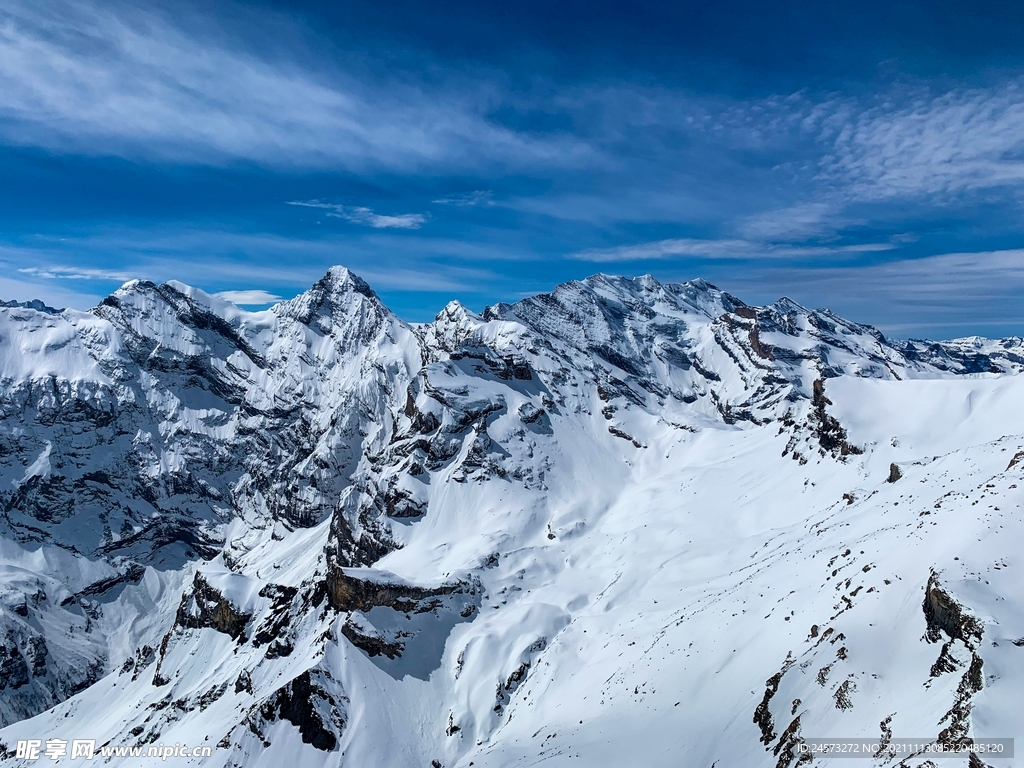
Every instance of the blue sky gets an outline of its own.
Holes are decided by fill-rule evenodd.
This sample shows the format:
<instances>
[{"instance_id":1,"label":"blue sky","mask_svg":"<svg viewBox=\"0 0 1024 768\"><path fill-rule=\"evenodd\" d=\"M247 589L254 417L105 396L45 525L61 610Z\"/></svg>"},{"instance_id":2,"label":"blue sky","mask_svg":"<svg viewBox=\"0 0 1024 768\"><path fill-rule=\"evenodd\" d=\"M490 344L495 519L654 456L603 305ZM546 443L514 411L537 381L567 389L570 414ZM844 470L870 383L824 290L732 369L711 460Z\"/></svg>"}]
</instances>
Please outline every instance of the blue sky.
<instances>
[{"instance_id":1,"label":"blue sky","mask_svg":"<svg viewBox=\"0 0 1024 768\"><path fill-rule=\"evenodd\" d=\"M786 296L876 325L892 336L1024 335L1024 6L1019 3L673 3L153 2L9 0L0 11L0 296L87 308L129 278L176 279L255 305L303 291L332 264L345 264L368 280L395 311L408 320L428 320L452 297L477 310L598 272L682 280L703 276L752 304Z\"/></svg>"}]
</instances>

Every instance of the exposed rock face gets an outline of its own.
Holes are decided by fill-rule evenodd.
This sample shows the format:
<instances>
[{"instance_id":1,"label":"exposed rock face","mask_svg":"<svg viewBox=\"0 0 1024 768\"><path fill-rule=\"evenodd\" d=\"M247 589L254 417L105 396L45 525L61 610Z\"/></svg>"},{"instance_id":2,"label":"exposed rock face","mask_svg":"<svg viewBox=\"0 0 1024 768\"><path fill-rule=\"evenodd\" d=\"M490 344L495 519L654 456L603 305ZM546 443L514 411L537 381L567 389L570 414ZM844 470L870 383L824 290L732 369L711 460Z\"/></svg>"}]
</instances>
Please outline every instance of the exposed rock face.
<instances>
[{"instance_id":1,"label":"exposed rock face","mask_svg":"<svg viewBox=\"0 0 1024 768\"><path fill-rule=\"evenodd\" d=\"M1009 470L1020 464L1024 458L1024 450L1015 454L1008 465L1006 470Z\"/></svg>"},{"instance_id":2,"label":"exposed rock face","mask_svg":"<svg viewBox=\"0 0 1024 768\"><path fill-rule=\"evenodd\" d=\"M278 719L287 721L297 727L303 742L321 751L335 751L346 722L346 707L347 699L334 693L337 686L325 670L307 670L279 689L258 706L249 717L248 725L256 733L262 733L268 724Z\"/></svg>"},{"instance_id":3,"label":"exposed rock face","mask_svg":"<svg viewBox=\"0 0 1024 768\"><path fill-rule=\"evenodd\" d=\"M417 635L417 627L424 623L418 618L428 614L433 623L460 623L474 616L479 606L479 586L465 581L428 588L396 583L379 579L360 579L345 574L341 569L333 568L328 571L327 587L329 604L337 611L347 614L340 631L346 639L371 657L382 656L392 660L399 658L405 653L407 644ZM381 627L375 626L373 617L377 615L379 623L381 608L395 612ZM394 626L400 616L409 622L408 627Z\"/></svg>"},{"instance_id":4,"label":"exposed rock face","mask_svg":"<svg viewBox=\"0 0 1024 768\"><path fill-rule=\"evenodd\" d=\"M983 623L973 615L941 585L938 574L932 572L926 586L923 608L927 625L926 638L931 642L939 642L943 634L950 639L943 644L939 657L932 669L933 676L956 671L962 666L950 653L958 641L969 654L969 660L958 685L952 704L939 723L946 726L940 731L937 742L949 748L961 748L974 742L970 737L973 697L984 688L983 660L979 652L984 629Z\"/></svg>"},{"instance_id":5,"label":"exposed rock face","mask_svg":"<svg viewBox=\"0 0 1024 768\"><path fill-rule=\"evenodd\" d=\"M825 395L825 379L817 379L813 382L812 391L812 401L813 409L812 416L819 444L823 450L838 456L858 455L863 453L862 449L849 443L847 439L847 433L837 419L827 413L826 406L833 404Z\"/></svg>"},{"instance_id":6,"label":"exposed rock face","mask_svg":"<svg viewBox=\"0 0 1024 768\"><path fill-rule=\"evenodd\" d=\"M386 607L405 612L430 610L432 606L438 603L436 598L456 592L468 591L470 585L464 584L447 585L431 589L393 583L386 583L360 579L349 576L340 568L335 568L328 571L327 584L330 603L337 611L368 611L375 607Z\"/></svg>"},{"instance_id":7,"label":"exposed rock face","mask_svg":"<svg viewBox=\"0 0 1024 768\"><path fill-rule=\"evenodd\" d=\"M176 627L197 629L207 627L228 635L233 639L239 639L252 618L251 614L243 612L215 589L197 572L194 578L191 592L184 596L178 610L175 622Z\"/></svg>"},{"instance_id":8,"label":"exposed rock face","mask_svg":"<svg viewBox=\"0 0 1024 768\"><path fill-rule=\"evenodd\" d=\"M980 644L984 630L983 624L941 586L938 575L933 572L929 577L926 587L923 608L927 623L927 635L932 642L939 640L939 633L943 632L952 639L960 640L970 647L975 648Z\"/></svg>"},{"instance_id":9,"label":"exposed rock face","mask_svg":"<svg viewBox=\"0 0 1024 768\"><path fill-rule=\"evenodd\" d=\"M270 600L269 608L263 621L255 630L252 642L257 647L267 643L266 658L274 658L289 655L294 649L289 630L293 615L293 604L299 592L298 588L270 583L260 590L259 596Z\"/></svg>"},{"instance_id":10,"label":"exposed rock face","mask_svg":"<svg viewBox=\"0 0 1024 768\"><path fill-rule=\"evenodd\" d=\"M29 666L17 646L0 646L0 689L10 688L16 690L28 684L30 679L29 674Z\"/></svg>"}]
</instances>

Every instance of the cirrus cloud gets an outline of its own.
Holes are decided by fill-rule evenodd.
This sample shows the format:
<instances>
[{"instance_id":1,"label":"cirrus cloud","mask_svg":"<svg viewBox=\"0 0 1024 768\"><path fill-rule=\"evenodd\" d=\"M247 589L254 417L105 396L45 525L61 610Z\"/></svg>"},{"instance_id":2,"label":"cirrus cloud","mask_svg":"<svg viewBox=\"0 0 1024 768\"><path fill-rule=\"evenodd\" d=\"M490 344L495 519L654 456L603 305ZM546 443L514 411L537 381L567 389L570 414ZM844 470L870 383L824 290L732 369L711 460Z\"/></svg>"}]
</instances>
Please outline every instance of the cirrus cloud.
<instances>
[{"instance_id":1,"label":"cirrus cloud","mask_svg":"<svg viewBox=\"0 0 1024 768\"><path fill-rule=\"evenodd\" d=\"M327 210L326 216L345 220L352 223L368 226L375 229L418 229L426 222L427 218L424 214L407 214L387 215L377 214L370 208L363 206L347 206L322 202L318 200L307 201L288 201L288 205Z\"/></svg>"},{"instance_id":2,"label":"cirrus cloud","mask_svg":"<svg viewBox=\"0 0 1024 768\"><path fill-rule=\"evenodd\" d=\"M760 257L791 258L867 253L894 250L898 246L892 242L837 245L795 245L759 242L740 239L712 239L674 238L650 242L599 249L592 249L576 252L570 256L576 260L598 263L605 263L689 257L712 259L748 259Z\"/></svg>"},{"instance_id":3,"label":"cirrus cloud","mask_svg":"<svg viewBox=\"0 0 1024 768\"><path fill-rule=\"evenodd\" d=\"M397 76L384 83L325 64L315 70L286 58L271 58L257 45L201 32L218 27L215 19L190 16L188 25L154 10L121 4L59 0L45 3L11 0L0 11L0 137L11 143L77 153L213 165L242 160L278 168L389 169L427 169L454 162L465 168L507 163L570 165L589 153L585 145L568 134L536 136L501 125L486 117L495 95L486 83L470 83L459 89L410 83Z\"/></svg>"},{"instance_id":4,"label":"cirrus cloud","mask_svg":"<svg viewBox=\"0 0 1024 768\"><path fill-rule=\"evenodd\" d=\"M138 275L122 271L97 268L91 268L71 266L49 266L45 267L34 267L18 268L18 272L39 278L52 279L91 280L124 281L136 279Z\"/></svg>"}]
</instances>

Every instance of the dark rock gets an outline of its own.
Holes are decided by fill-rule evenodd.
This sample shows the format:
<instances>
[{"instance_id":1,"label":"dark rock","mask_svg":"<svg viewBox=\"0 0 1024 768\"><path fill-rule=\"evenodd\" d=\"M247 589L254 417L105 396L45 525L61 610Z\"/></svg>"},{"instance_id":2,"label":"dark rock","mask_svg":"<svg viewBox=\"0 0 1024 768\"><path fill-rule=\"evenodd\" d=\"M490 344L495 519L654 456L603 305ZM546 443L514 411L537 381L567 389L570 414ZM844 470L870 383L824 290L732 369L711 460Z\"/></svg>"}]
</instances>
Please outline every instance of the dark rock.
<instances>
[{"instance_id":1,"label":"dark rock","mask_svg":"<svg viewBox=\"0 0 1024 768\"><path fill-rule=\"evenodd\" d=\"M433 589L392 583L376 582L359 579L345 574L343 568L329 568L327 578L328 596L330 603L336 610L345 612L355 610L368 611L377 606L384 606L405 612L421 612L432 609L436 604L436 600L432 603L429 599L467 590L469 585L462 583L444 585Z\"/></svg>"},{"instance_id":2,"label":"dark rock","mask_svg":"<svg viewBox=\"0 0 1024 768\"><path fill-rule=\"evenodd\" d=\"M956 671L959 667L956 661L950 654L950 643L946 641L943 645L939 656L930 669L929 676L933 678L941 676L943 674Z\"/></svg>"},{"instance_id":3,"label":"dark rock","mask_svg":"<svg viewBox=\"0 0 1024 768\"><path fill-rule=\"evenodd\" d=\"M814 380L812 387L812 409L811 420L819 444L823 450L835 456L841 457L863 454L863 449L848 442L847 433L838 420L826 412L827 406L833 404L825 395L824 377Z\"/></svg>"},{"instance_id":4,"label":"dark rock","mask_svg":"<svg viewBox=\"0 0 1024 768\"><path fill-rule=\"evenodd\" d=\"M0 645L0 691L9 688L15 691L29 683L29 668L24 657L16 645Z\"/></svg>"},{"instance_id":5,"label":"dark rock","mask_svg":"<svg viewBox=\"0 0 1024 768\"><path fill-rule=\"evenodd\" d=\"M245 613L233 605L204 579L198 571L195 575L191 594L184 595L176 615L175 626L186 628L211 628L237 639L241 636L252 617L251 614Z\"/></svg>"},{"instance_id":6,"label":"dark rock","mask_svg":"<svg viewBox=\"0 0 1024 768\"><path fill-rule=\"evenodd\" d=\"M276 691L251 714L248 720L251 731L262 737L262 725L279 720L285 720L298 727L303 742L323 751L332 751L336 749L346 723L346 707L348 700L337 692L341 689L325 670L314 669L304 672Z\"/></svg>"},{"instance_id":7,"label":"dark rock","mask_svg":"<svg viewBox=\"0 0 1024 768\"><path fill-rule=\"evenodd\" d=\"M48 655L48 649L44 637L39 635L35 635L28 638L26 642L25 656L31 667L31 672L34 677L43 677L46 673L46 663Z\"/></svg>"},{"instance_id":8,"label":"dark rock","mask_svg":"<svg viewBox=\"0 0 1024 768\"><path fill-rule=\"evenodd\" d=\"M772 699L777 693L782 679L786 672L793 666L794 660L791 653L789 653L780 670L765 681L765 692L762 700L755 709L753 721L759 728L761 732L760 742L767 746L775 739L774 722L770 707Z\"/></svg>"},{"instance_id":9,"label":"dark rock","mask_svg":"<svg viewBox=\"0 0 1024 768\"><path fill-rule=\"evenodd\" d=\"M802 752L799 747L805 742L800 735L801 723L801 716L796 716L790 723L780 736L778 744L774 748L773 753L778 759L776 768L786 768L803 765L812 761L813 755L808 752ZM794 710L800 701L796 700L794 704Z\"/></svg>"},{"instance_id":10,"label":"dark rock","mask_svg":"<svg viewBox=\"0 0 1024 768\"><path fill-rule=\"evenodd\" d=\"M145 573L145 569L142 565L132 562L124 572L91 584L75 594L68 597L61 601L61 606L66 606L85 598L101 595L122 584L136 584L140 582Z\"/></svg>"},{"instance_id":11,"label":"dark rock","mask_svg":"<svg viewBox=\"0 0 1024 768\"><path fill-rule=\"evenodd\" d=\"M368 635L360 631L359 627L350 621L346 621L342 627L341 632L352 644L366 652L371 657L382 655L390 659L394 659L402 655L406 645L399 640L394 642L389 642L381 637Z\"/></svg>"},{"instance_id":12,"label":"dark rock","mask_svg":"<svg viewBox=\"0 0 1024 768\"><path fill-rule=\"evenodd\" d=\"M246 692L251 694L253 692L251 676L248 671L243 669L239 674L235 682L234 689L236 693Z\"/></svg>"},{"instance_id":13,"label":"dark rock","mask_svg":"<svg viewBox=\"0 0 1024 768\"><path fill-rule=\"evenodd\" d=\"M926 637L931 642L937 642L940 638L940 630L952 639L962 640L969 648L977 648L980 644L984 630L984 625L980 620L969 613L949 592L942 588L937 574L933 570L926 585L923 609L926 619L927 628Z\"/></svg>"},{"instance_id":14,"label":"dark rock","mask_svg":"<svg viewBox=\"0 0 1024 768\"><path fill-rule=\"evenodd\" d=\"M840 710L848 710L853 708L852 698L852 693L856 692L856 686L851 679L847 679L840 684L833 695L836 708Z\"/></svg>"},{"instance_id":15,"label":"dark rock","mask_svg":"<svg viewBox=\"0 0 1024 768\"><path fill-rule=\"evenodd\" d=\"M136 650L134 658L127 660L122 671L133 670L132 681L136 680L143 671L156 660L157 651L147 644Z\"/></svg>"},{"instance_id":16,"label":"dark rock","mask_svg":"<svg viewBox=\"0 0 1024 768\"><path fill-rule=\"evenodd\" d=\"M252 642L256 648L269 643L266 653L266 658L275 658L289 656L295 647L288 635L292 614L292 604L298 592L298 588L271 583L263 587L258 596L271 599L270 607L263 621L253 634Z\"/></svg>"},{"instance_id":17,"label":"dark rock","mask_svg":"<svg viewBox=\"0 0 1024 768\"><path fill-rule=\"evenodd\" d=\"M759 728L761 732L760 741L767 746L775 739L774 722L770 709L771 700L778 691L784 671L780 671L768 679L765 684L766 689L762 700L755 709L753 721Z\"/></svg>"},{"instance_id":18,"label":"dark rock","mask_svg":"<svg viewBox=\"0 0 1024 768\"><path fill-rule=\"evenodd\" d=\"M613 426L609 426L608 429L609 433L615 436L630 442L637 448L641 448L645 447L644 445L627 433Z\"/></svg>"}]
</instances>

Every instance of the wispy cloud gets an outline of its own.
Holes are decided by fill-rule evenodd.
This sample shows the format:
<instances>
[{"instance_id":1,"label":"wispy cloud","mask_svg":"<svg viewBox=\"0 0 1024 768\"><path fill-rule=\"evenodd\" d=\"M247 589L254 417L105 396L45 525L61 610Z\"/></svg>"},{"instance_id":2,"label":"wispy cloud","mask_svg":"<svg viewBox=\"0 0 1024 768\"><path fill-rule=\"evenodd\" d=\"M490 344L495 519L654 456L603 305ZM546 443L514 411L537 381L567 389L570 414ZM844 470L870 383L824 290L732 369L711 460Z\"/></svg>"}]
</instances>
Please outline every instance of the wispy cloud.
<instances>
[{"instance_id":1,"label":"wispy cloud","mask_svg":"<svg viewBox=\"0 0 1024 768\"><path fill-rule=\"evenodd\" d=\"M424 214L412 213L408 214L388 215L378 214L368 207L358 206L347 206L322 202L317 199L307 201L289 201L288 205L307 207L326 210L326 216L345 220L353 223L371 227L375 229L418 229L426 222L427 218Z\"/></svg>"},{"instance_id":2,"label":"wispy cloud","mask_svg":"<svg viewBox=\"0 0 1024 768\"><path fill-rule=\"evenodd\" d=\"M373 66L373 56L347 50L301 25L300 11L272 18L297 26L272 46L260 45L210 3L159 11L160 4L85 0L8 0L0 5L0 140L17 158L37 156L17 149L132 159L143 183L159 186L162 165L233 165L232 178L254 183L245 200L289 200L309 217L353 226L314 227L294 238L294 216L263 216L265 208L204 200L158 211L152 228L84 227L65 241L11 228L0 252L26 291L77 287L98 292L132 277L193 279L242 301L238 275L273 298L310 285L333 262L351 265L375 286L413 298L417 291L470 291L491 301L502 291L584 275L596 263L623 272L672 272L695 265L709 277L759 275L782 292L807 286L815 295L864 296L864 308L928 301L932 318L951 315L975 299L1022 288L1010 266L1016 250L909 261L906 255L1019 244L1024 186L1024 85L1020 71L989 73L986 87L908 76L847 91L808 90L763 98L694 91L666 82L604 79L589 82L555 72L531 81L464 62L456 72L432 51L411 52L426 73ZM310 170L336 186L296 192ZM110 190L133 189L131 172L111 175ZM908 234L923 223L922 244L902 250ZM979 226L973 210L991 210L992 230ZM197 178L208 170L177 168L176 178ZM253 6L253 30L267 18ZM325 200L355 200L372 205L341 205Z\"/></svg>"},{"instance_id":3,"label":"wispy cloud","mask_svg":"<svg viewBox=\"0 0 1024 768\"><path fill-rule=\"evenodd\" d=\"M741 239L707 239L675 238L609 248L583 250L570 255L577 260L598 263L607 263L691 257L710 259L750 259L760 257L790 258L843 255L895 250L896 245L892 243L873 243L838 245L796 245L758 242Z\"/></svg>"},{"instance_id":4,"label":"wispy cloud","mask_svg":"<svg viewBox=\"0 0 1024 768\"><path fill-rule=\"evenodd\" d=\"M1024 249L1009 249L1000 251L950 253L917 259L908 259L849 269L834 268L823 275L832 280L843 280L843 290L854 289L857 281L867 278L873 290L889 296L895 301L930 302L940 306L955 298L981 303L998 299L1012 300L1019 306L1019 297L1024 295ZM1018 316L1024 314L1018 309Z\"/></svg>"},{"instance_id":5,"label":"wispy cloud","mask_svg":"<svg viewBox=\"0 0 1024 768\"><path fill-rule=\"evenodd\" d=\"M700 256L710 258L736 258L739 252L749 253L749 243L741 240L707 240L684 238L674 238L636 244L605 248L582 250L571 255L574 259L598 263L672 258L683 256Z\"/></svg>"},{"instance_id":6,"label":"wispy cloud","mask_svg":"<svg viewBox=\"0 0 1024 768\"><path fill-rule=\"evenodd\" d=\"M885 331L905 335L945 336L962 335L965 329L1000 336L1008 325L1020 327L1024 320L1024 310L1019 299L1024 293L1024 249L950 253L880 263L843 265L825 264L809 268L769 262L713 275L715 281L749 301L769 301L786 294L805 304L829 307L848 318L873 324Z\"/></svg>"},{"instance_id":7,"label":"wispy cloud","mask_svg":"<svg viewBox=\"0 0 1024 768\"><path fill-rule=\"evenodd\" d=\"M282 297L261 289L247 289L245 290L228 290L215 293L213 296L238 305L260 306L282 301Z\"/></svg>"},{"instance_id":8,"label":"wispy cloud","mask_svg":"<svg viewBox=\"0 0 1024 768\"><path fill-rule=\"evenodd\" d=\"M347 265L377 289L394 294L439 293L479 295L506 283L502 273L480 265L490 255L514 261L515 256L480 244L431 238L417 245L420 234L368 229L365 233L313 238L211 230L146 229L119 228L99 230L61 238L30 238L29 245L0 243L0 265L11 273L20 272L26 277L25 288L4 298L53 298L55 289L45 286L104 281L119 283L138 276L155 281L178 280L195 285L227 301L255 306L272 302L309 288L331 265ZM131 271L68 266L22 266L35 263L58 264L72 256L85 262L107 257L115 252L132 265ZM235 289L240 273L258 289ZM79 307L83 302L61 304Z\"/></svg>"},{"instance_id":9,"label":"wispy cloud","mask_svg":"<svg viewBox=\"0 0 1024 768\"><path fill-rule=\"evenodd\" d=\"M809 109L805 127L817 130L828 151L820 163L822 179L844 186L855 197L874 201L902 197L933 196L947 199L961 193L1023 183L1024 174L1024 80L1013 79L993 88L954 88L936 93L928 87L898 88L877 98L873 105L850 100L831 100Z\"/></svg>"},{"instance_id":10,"label":"wispy cloud","mask_svg":"<svg viewBox=\"0 0 1024 768\"><path fill-rule=\"evenodd\" d=\"M494 90L478 82L454 91L395 79L376 83L330 67L315 72L292 61L270 58L256 46L201 33L203 28L217 28L211 19L193 18L183 20L120 3L12 0L0 11L0 112L3 136L10 142L58 150L193 163L221 163L238 159L274 166L410 169L454 162L465 168L514 160L515 164L571 164L589 153L586 145L566 134L540 137L513 130L487 119Z\"/></svg>"},{"instance_id":11,"label":"wispy cloud","mask_svg":"<svg viewBox=\"0 0 1024 768\"><path fill-rule=\"evenodd\" d=\"M904 79L857 95L809 90L760 98L726 98L659 86L591 86L558 93L556 108L573 117L595 154L586 188L552 184L548 193L510 196L502 205L525 211L583 223L648 222L724 223L740 237L796 240L828 237L844 227L866 225L894 214L886 205L897 200L913 206L952 206L998 190L1013 190L1024 201L1024 81L1019 75L1008 75L986 87L970 88L954 82Z\"/></svg>"},{"instance_id":12,"label":"wispy cloud","mask_svg":"<svg viewBox=\"0 0 1024 768\"><path fill-rule=\"evenodd\" d=\"M430 265L423 268L406 268L380 269L369 266L356 270L371 286L383 290L420 292L418 291L448 293L475 289L480 285L495 281L496 275L490 270L462 268L440 265Z\"/></svg>"},{"instance_id":13,"label":"wispy cloud","mask_svg":"<svg viewBox=\"0 0 1024 768\"><path fill-rule=\"evenodd\" d=\"M494 204L492 191L482 190L477 190L469 192L451 195L432 200L434 204L450 205L462 207L467 207L485 205L490 206Z\"/></svg>"},{"instance_id":14,"label":"wispy cloud","mask_svg":"<svg viewBox=\"0 0 1024 768\"><path fill-rule=\"evenodd\" d=\"M254 162L275 167L460 174L511 168L529 178L550 179L566 171L587 170L586 187L549 184L552 215L680 219L682 210L729 207L729 199L701 200L704 191L728 183L734 197L791 182L793 200L780 202L811 215L824 193L830 205L932 195L942 197L1024 182L1024 79L1009 77L993 87L969 88L947 83L898 82L867 96L812 92L743 99L696 93L667 85L546 82L544 88L516 91L493 70L443 71L427 80L405 71L384 79L322 58L315 67L243 39L202 33L217 21L184 13L181 19L121 3L9 0L0 11L0 137L10 143L62 151L188 163ZM504 113L556 115L572 130L531 130L497 118ZM488 191L437 196L432 202L454 206L493 205ZM725 215L753 213L737 205ZM701 194L682 195L683 188L703 190Z\"/></svg>"},{"instance_id":15,"label":"wispy cloud","mask_svg":"<svg viewBox=\"0 0 1024 768\"><path fill-rule=\"evenodd\" d=\"M800 204L763 212L747 217L740 222L738 230L743 236L761 241L781 241L797 242L810 239L834 236L837 230L847 227L856 222L842 216L834 203L817 202Z\"/></svg>"},{"instance_id":16,"label":"wispy cloud","mask_svg":"<svg viewBox=\"0 0 1024 768\"><path fill-rule=\"evenodd\" d=\"M68 266L49 266L47 267L33 267L19 268L18 272L40 278L51 279L90 280L126 281L138 278L139 274L132 274L124 271Z\"/></svg>"}]
</instances>

